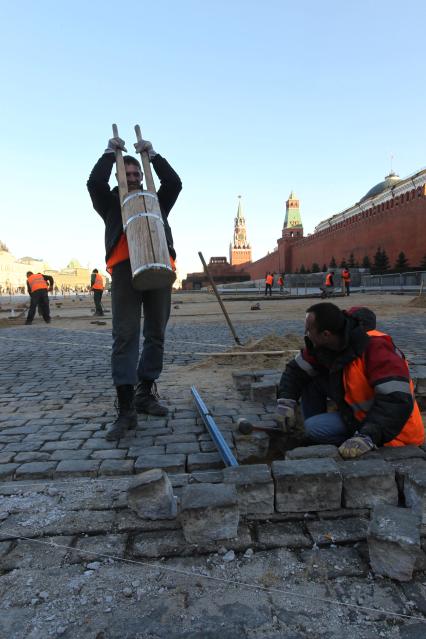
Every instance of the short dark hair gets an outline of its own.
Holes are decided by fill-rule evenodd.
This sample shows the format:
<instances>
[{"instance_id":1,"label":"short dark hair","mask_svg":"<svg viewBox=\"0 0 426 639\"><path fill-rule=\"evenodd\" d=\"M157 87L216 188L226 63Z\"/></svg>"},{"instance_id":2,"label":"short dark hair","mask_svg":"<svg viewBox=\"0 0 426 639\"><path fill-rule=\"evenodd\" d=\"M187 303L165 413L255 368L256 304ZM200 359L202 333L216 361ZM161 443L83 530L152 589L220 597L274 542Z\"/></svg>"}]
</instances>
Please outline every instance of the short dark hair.
<instances>
[{"instance_id":1,"label":"short dark hair","mask_svg":"<svg viewBox=\"0 0 426 639\"><path fill-rule=\"evenodd\" d=\"M34 274L33 273L32 271L28 271L26 274L26 277L28 277Z\"/></svg>"},{"instance_id":2,"label":"short dark hair","mask_svg":"<svg viewBox=\"0 0 426 639\"><path fill-rule=\"evenodd\" d=\"M317 330L321 332L327 330L334 334L339 334L343 332L346 323L345 316L342 310L333 303L325 302L312 305L307 309L307 313L313 313L315 316L315 323Z\"/></svg>"},{"instance_id":3,"label":"short dark hair","mask_svg":"<svg viewBox=\"0 0 426 639\"><path fill-rule=\"evenodd\" d=\"M92 272L94 273L98 273L98 269L94 268Z\"/></svg>"},{"instance_id":4,"label":"short dark hair","mask_svg":"<svg viewBox=\"0 0 426 639\"><path fill-rule=\"evenodd\" d=\"M127 165L133 165L138 166L138 167L142 172L141 166L138 160L131 156L127 155L123 157L124 164Z\"/></svg>"}]
</instances>

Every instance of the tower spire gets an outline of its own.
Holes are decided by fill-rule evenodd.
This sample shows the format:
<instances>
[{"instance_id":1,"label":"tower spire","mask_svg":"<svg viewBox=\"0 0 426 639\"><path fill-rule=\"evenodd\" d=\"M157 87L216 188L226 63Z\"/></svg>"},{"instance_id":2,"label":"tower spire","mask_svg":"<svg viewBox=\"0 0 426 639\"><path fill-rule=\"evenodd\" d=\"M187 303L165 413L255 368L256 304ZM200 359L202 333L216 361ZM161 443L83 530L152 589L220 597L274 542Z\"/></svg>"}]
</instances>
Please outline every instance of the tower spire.
<instances>
[{"instance_id":1,"label":"tower spire","mask_svg":"<svg viewBox=\"0 0 426 639\"><path fill-rule=\"evenodd\" d=\"M282 237L303 237L303 225L301 220L299 202L293 190L292 190L286 203L286 211L284 223L282 231Z\"/></svg>"},{"instance_id":2,"label":"tower spire","mask_svg":"<svg viewBox=\"0 0 426 639\"><path fill-rule=\"evenodd\" d=\"M230 261L231 265L241 264L245 262L251 262L252 256L251 247L247 239L246 223L244 218L241 200L241 195L238 195L238 201L237 214L234 220L234 228L233 241L230 247Z\"/></svg>"}]
</instances>

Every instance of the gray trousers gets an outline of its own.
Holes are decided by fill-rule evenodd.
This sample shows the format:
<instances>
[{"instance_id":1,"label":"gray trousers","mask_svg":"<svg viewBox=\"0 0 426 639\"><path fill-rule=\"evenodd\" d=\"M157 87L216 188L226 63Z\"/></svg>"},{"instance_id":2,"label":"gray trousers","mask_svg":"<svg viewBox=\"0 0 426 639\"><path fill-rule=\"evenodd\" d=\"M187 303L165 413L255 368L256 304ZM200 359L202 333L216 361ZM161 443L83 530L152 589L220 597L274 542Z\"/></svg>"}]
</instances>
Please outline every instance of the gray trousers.
<instances>
[{"instance_id":1,"label":"gray trousers","mask_svg":"<svg viewBox=\"0 0 426 639\"><path fill-rule=\"evenodd\" d=\"M112 329L113 343L111 360L112 366L112 377L115 386L124 385L134 385L141 380L155 381L160 376L163 366L164 342L167 323L170 315L171 299L171 287L144 291L138 291L133 288L130 265L130 261L126 260L113 267L111 288L112 306ZM139 350L141 315L142 306L144 315L143 330L144 339L142 352L139 359Z\"/></svg>"}]
</instances>

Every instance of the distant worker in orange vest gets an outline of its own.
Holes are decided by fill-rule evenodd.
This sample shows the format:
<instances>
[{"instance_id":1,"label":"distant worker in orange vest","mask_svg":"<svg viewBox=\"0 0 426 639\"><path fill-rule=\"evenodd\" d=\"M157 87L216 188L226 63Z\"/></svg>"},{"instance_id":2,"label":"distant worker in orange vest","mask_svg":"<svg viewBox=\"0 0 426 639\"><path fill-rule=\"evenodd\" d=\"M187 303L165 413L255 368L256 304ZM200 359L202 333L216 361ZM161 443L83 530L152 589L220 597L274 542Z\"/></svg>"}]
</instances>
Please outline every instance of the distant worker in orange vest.
<instances>
[{"instance_id":1,"label":"distant worker in orange vest","mask_svg":"<svg viewBox=\"0 0 426 639\"><path fill-rule=\"evenodd\" d=\"M91 279L91 289L94 293L95 315L98 316L103 316L104 314L103 308L101 302L102 297L104 289L104 283L103 279L101 275L96 268L92 270Z\"/></svg>"},{"instance_id":2,"label":"distant worker in orange vest","mask_svg":"<svg viewBox=\"0 0 426 639\"><path fill-rule=\"evenodd\" d=\"M330 297L332 294L334 290L334 271L330 271L332 272L327 273L325 278L325 282L323 287L320 287L322 291L322 293L321 297L323 298Z\"/></svg>"},{"instance_id":3,"label":"distant worker in orange vest","mask_svg":"<svg viewBox=\"0 0 426 639\"><path fill-rule=\"evenodd\" d=\"M268 290L270 297L272 294L272 287L274 278L273 277L272 273L268 272L265 278L265 295L266 297Z\"/></svg>"},{"instance_id":4,"label":"distant worker in orange vest","mask_svg":"<svg viewBox=\"0 0 426 639\"><path fill-rule=\"evenodd\" d=\"M350 271L346 267L342 270L341 274L342 284L342 291L345 295L349 296L350 294L350 288L351 278Z\"/></svg>"},{"instance_id":5,"label":"distant worker in orange vest","mask_svg":"<svg viewBox=\"0 0 426 639\"><path fill-rule=\"evenodd\" d=\"M40 273L35 274L29 270L26 274L27 278L27 288L30 295L30 306L25 324L28 325L32 324L37 307L38 307L46 324L51 322L48 294L48 291L53 283L53 278L50 276L44 275Z\"/></svg>"},{"instance_id":6,"label":"distant worker in orange vest","mask_svg":"<svg viewBox=\"0 0 426 639\"><path fill-rule=\"evenodd\" d=\"M281 422L294 416L294 409L300 398L304 422L305 435L309 444L333 444L339 446L340 456L349 459L359 457L378 447L386 446L399 447L410 445L419 446L424 443L425 435L423 420L414 395L414 387L404 355L395 345L390 336L375 329L376 319L373 312L366 308L354 308L344 312L332 303L324 302L313 305L307 309L305 325L305 348L286 367L279 384L276 420ZM337 412L327 412L327 397L337 404Z\"/></svg>"},{"instance_id":7,"label":"distant worker in orange vest","mask_svg":"<svg viewBox=\"0 0 426 639\"><path fill-rule=\"evenodd\" d=\"M277 283L279 287L280 291L280 294L282 294L284 289L284 279L282 274L281 274L278 279Z\"/></svg>"}]
</instances>

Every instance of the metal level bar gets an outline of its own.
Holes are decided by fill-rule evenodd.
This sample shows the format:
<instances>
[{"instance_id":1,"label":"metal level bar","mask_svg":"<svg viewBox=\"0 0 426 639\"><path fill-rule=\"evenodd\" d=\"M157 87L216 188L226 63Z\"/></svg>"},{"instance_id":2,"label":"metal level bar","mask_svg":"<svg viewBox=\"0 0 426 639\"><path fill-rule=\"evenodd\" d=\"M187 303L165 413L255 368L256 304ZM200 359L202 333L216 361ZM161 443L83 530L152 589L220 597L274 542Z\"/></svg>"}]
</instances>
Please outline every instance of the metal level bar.
<instances>
[{"instance_id":1,"label":"metal level bar","mask_svg":"<svg viewBox=\"0 0 426 639\"><path fill-rule=\"evenodd\" d=\"M194 398L197 408L206 427L209 432L211 437L215 444L222 459L226 466L237 466L239 465L224 438L220 430L198 392L195 386L191 386L191 392Z\"/></svg>"}]
</instances>

